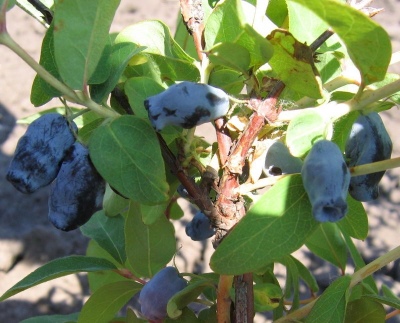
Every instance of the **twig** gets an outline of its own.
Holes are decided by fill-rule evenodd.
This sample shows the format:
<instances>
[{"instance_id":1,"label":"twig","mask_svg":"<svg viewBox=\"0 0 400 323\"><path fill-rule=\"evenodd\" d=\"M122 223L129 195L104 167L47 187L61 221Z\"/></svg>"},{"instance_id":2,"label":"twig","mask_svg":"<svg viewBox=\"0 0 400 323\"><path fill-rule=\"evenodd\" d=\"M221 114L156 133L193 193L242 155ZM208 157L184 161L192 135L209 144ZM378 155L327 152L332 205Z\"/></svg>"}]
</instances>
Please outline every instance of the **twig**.
<instances>
[{"instance_id":1,"label":"twig","mask_svg":"<svg viewBox=\"0 0 400 323\"><path fill-rule=\"evenodd\" d=\"M246 274L235 276L234 282L235 288L235 314L236 322L247 323L253 322L254 312L254 304L253 281L253 277L252 273L246 273Z\"/></svg>"},{"instance_id":2,"label":"twig","mask_svg":"<svg viewBox=\"0 0 400 323\"><path fill-rule=\"evenodd\" d=\"M203 24L204 13L202 7L202 0L180 0L180 4L183 21L190 35L192 35L193 39L199 59L202 61L203 59L204 39L203 38L204 22Z\"/></svg>"},{"instance_id":3,"label":"twig","mask_svg":"<svg viewBox=\"0 0 400 323\"><path fill-rule=\"evenodd\" d=\"M43 18L48 25L50 25L53 19L53 12L48 8L41 2L37 0L27 0L31 5L43 15Z\"/></svg>"}]
</instances>

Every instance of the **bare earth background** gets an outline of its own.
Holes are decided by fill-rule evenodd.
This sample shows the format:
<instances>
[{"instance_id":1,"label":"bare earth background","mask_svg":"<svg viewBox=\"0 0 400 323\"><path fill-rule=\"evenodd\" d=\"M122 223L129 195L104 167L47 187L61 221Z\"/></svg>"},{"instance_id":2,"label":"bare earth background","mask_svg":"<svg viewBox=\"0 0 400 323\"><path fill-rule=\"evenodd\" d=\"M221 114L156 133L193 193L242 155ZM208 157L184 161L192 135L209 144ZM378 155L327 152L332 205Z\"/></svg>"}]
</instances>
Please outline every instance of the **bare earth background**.
<instances>
[{"instance_id":1,"label":"bare earth background","mask_svg":"<svg viewBox=\"0 0 400 323\"><path fill-rule=\"evenodd\" d=\"M73 254L85 254L88 240L77 230L67 233L55 229L47 222L47 199L49 191L47 187L31 195L24 195L15 190L4 178L18 139L25 132L25 127L16 124L17 119L31 115L38 110L31 105L29 98L31 85L35 74L28 66L7 48L0 47L0 239L0 294L38 267L52 259ZM28 291L23 292L0 304L0 322L15 323L29 317L47 314L65 314L79 311L88 295L87 281L84 275L71 275L38 286ZM400 203L399 170L392 170L387 172L382 182L380 198L372 203L365 204L369 216L370 234L366 241L357 243L366 261L370 261L400 244L400 237L398 230ZM112 27L112 31L119 31L131 24L147 19L160 19L174 30L179 8L179 0L122 0ZM45 30L38 22L16 7L9 12L7 18L8 33L31 55L39 61L41 43ZM176 263L181 271L209 271L208 266L203 267L203 259L207 265L212 249L209 243L192 242L184 233L184 226L191 217L190 209L186 207L187 211L182 221L174 222L178 236L178 246L183 246ZM400 51L400 0L381 0L374 3L374 7L383 7L386 11L374 19L383 25L392 37L394 51ZM337 270L322 260L311 257L305 248L295 253L317 276L321 286L326 286L340 274ZM381 114L395 145L393 156L400 156L399 128L400 122L400 113L397 107ZM400 267L398 261L379 272L376 276L379 282L387 284L396 294L400 296ZM56 100L40 109L52 106L59 106ZM391 67L392 71L400 72L400 65ZM256 321L261 322L267 320L258 316ZM400 322L395 318L391 322Z\"/></svg>"}]
</instances>

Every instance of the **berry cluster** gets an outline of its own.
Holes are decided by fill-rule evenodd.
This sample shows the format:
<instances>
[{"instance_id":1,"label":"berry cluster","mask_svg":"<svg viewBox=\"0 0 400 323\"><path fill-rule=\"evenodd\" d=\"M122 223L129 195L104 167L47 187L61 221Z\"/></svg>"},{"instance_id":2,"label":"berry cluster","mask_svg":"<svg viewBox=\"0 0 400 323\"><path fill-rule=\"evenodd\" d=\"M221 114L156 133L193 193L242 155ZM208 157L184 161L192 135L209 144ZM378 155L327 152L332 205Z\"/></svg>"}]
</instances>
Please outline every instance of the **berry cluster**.
<instances>
[{"instance_id":1,"label":"berry cluster","mask_svg":"<svg viewBox=\"0 0 400 323\"><path fill-rule=\"evenodd\" d=\"M389 159L392 152L392 142L378 113L373 112L366 115L359 116L353 125L345 146L345 158L336 144L327 140L320 140L315 143L304 161L291 155L289 149L282 143L278 141L271 145L267 151L264 168L264 173L268 176L274 176L286 174L292 174L301 172L304 186L312 205L313 215L318 222L337 222L347 214L347 205L346 198L348 193L357 201L370 201L376 199L379 194L379 183L384 175L384 171L358 176L350 176L349 168L361 165Z\"/></svg>"},{"instance_id":2,"label":"berry cluster","mask_svg":"<svg viewBox=\"0 0 400 323\"><path fill-rule=\"evenodd\" d=\"M105 182L97 172L90 160L88 149L76 141L75 135L77 131L77 127L73 122L69 123L65 117L57 113L49 113L43 115L31 123L26 132L19 140L12 160L7 173L7 180L13 184L16 189L23 193L32 193L41 188L52 184L49 200L49 219L56 228L65 231L73 230L87 222L94 213L102 207L102 202L105 190Z\"/></svg>"}]
</instances>

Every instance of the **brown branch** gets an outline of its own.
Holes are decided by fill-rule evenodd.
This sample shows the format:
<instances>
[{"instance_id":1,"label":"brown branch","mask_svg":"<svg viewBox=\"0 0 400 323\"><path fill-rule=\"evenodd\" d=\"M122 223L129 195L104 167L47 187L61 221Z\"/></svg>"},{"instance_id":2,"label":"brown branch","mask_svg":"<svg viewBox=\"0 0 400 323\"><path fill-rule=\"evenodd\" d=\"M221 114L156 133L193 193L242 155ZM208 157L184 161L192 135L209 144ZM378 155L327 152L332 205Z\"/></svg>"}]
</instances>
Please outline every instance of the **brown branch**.
<instances>
[{"instance_id":1,"label":"brown branch","mask_svg":"<svg viewBox=\"0 0 400 323\"><path fill-rule=\"evenodd\" d=\"M180 0L181 14L185 25L190 35L192 35L193 39L199 59L202 61L203 57L204 41L203 34L204 28L203 17L204 19L204 14L201 0Z\"/></svg>"},{"instance_id":2,"label":"brown branch","mask_svg":"<svg viewBox=\"0 0 400 323\"><path fill-rule=\"evenodd\" d=\"M252 273L246 273L246 274L235 276L234 282L235 288L235 314L236 322L253 322L254 314L254 305L253 282L253 278Z\"/></svg>"},{"instance_id":3,"label":"brown branch","mask_svg":"<svg viewBox=\"0 0 400 323\"><path fill-rule=\"evenodd\" d=\"M275 122L282 108L278 104L278 98L285 86L282 82L277 82L275 86L264 101L256 99L250 100L250 104L255 111L245 129L239 139L227 161L226 166L230 173L235 174L241 174L248 152L260 131L267 121Z\"/></svg>"},{"instance_id":4,"label":"brown branch","mask_svg":"<svg viewBox=\"0 0 400 323\"><path fill-rule=\"evenodd\" d=\"M229 152L231 148L232 144L232 138L231 140L229 129L226 128L226 122L225 118L219 118L215 120L215 123L216 131L218 146L218 150L220 162L221 166L225 164L228 158Z\"/></svg>"}]
</instances>

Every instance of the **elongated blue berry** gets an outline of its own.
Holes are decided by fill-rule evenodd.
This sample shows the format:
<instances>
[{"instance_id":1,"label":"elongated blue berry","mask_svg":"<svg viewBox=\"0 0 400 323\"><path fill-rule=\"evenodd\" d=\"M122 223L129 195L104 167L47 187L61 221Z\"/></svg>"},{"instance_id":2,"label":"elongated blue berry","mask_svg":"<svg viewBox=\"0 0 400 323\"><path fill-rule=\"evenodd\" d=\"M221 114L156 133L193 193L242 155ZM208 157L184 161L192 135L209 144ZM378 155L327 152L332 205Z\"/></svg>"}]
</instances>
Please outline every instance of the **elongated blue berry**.
<instances>
[{"instance_id":1,"label":"elongated blue berry","mask_svg":"<svg viewBox=\"0 0 400 323\"><path fill-rule=\"evenodd\" d=\"M350 174L341 152L337 145L330 141L326 140L321 140L315 143L305 159L301 172L304 187L307 193L312 206L313 217L320 222L336 222L343 218L347 212L347 204L346 199L350 181Z\"/></svg>"},{"instance_id":2,"label":"elongated blue berry","mask_svg":"<svg viewBox=\"0 0 400 323\"><path fill-rule=\"evenodd\" d=\"M148 112L149 118L154 128L158 131L162 130L165 126L172 125L179 126L185 128L192 128L196 126L216 119L225 115L229 109L229 99L226 93L220 89L205 84L195 83L187 81L170 86L167 90L148 98L143 102Z\"/></svg>"},{"instance_id":3,"label":"elongated blue berry","mask_svg":"<svg viewBox=\"0 0 400 323\"><path fill-rule=\"evenodd\" d=\"M392 148L392 142L378 113L372 112L371 114L359 116L353 125L345 148L346 158L349 167L375 162L391 158ZM379 195L379 183L385 172L383 171L374 173L352 177L350 182L349 191L350 195L355 199L359 201L368 201L376 199Z\"/></svg>"},{"instance_id":4,"label":"elongated blue berry","mask_svg":"<svg viewBox=\"0 0 400 323\"><path fill-rule=\"evenodd\" d=\"M158 272L150 281L145 284L140 293L139 298L139 302L141 305L141 312L148 320L163 320L167 315L167 305L169 300L177 293L186 287L187 283L184 279L180 277L178 271L173 267L166 267Z\"/></svg>"},{"instance_id":5,"label":"elongated blue berry","mask_svg":"<svg viewBox=\"0 0 400 323\"><path fill-rule=\"evenodd\" d=\"M87 222L94 213L102 208L102 203L105 191L105 182L94 167L89 158L89 150L81 144L77 142L71 148L63 162L57 178L53 184L49 200L49 212L48 216L51 223L57 228L64 231L69 231L77 228Z\"/></svg>"},{"instance_id":6,"label":"elongated blue berry","mask_svg":"<svg viewBox=\"0 0 400 323\"><path fill-rule=\"evenodd\" d=\"M31 123L25 133L18 142L14 156L11 162L6 176L7 180L13 184L16 189L23 193L31 193L42 187L49 185L56 177L61 165L61 163L67 152L75 141L74 133L77 129L74 123L70 125L65 117L57 113L49 113L43 115Z\"/></svg>"}]
</instances>

